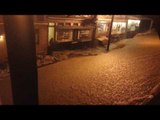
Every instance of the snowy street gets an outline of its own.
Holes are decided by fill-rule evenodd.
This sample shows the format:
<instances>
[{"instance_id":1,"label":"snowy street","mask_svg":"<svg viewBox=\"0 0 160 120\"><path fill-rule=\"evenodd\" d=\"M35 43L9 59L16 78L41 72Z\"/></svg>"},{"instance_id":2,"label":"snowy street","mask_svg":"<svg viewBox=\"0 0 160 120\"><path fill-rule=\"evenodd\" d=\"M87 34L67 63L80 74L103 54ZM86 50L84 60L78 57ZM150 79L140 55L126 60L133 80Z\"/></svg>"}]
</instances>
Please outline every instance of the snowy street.
<instances>
[{"instance_id":1,"label":"snowy street","mask_svg":"<svg viewBox=\"0 0 160 120\"><path fill-rule=\"evenodd\" d=\"M160 92L160 41L158 36L156 32L146 34L140 34L133 38L128 40L123 40L118 44L123 44L121 48L111 50L110 52L97 55L98 56L89 56L77 57L52 64L44 67L38 68L39 100L40 105L101 105L131 105L129 104L138 105L144 104L153 98L156 94ZM11 87L9 77L4 80L0 80L0 96L3 104L13 104L12 101Z\"/></svg>"},{"instance_id":2,"label":"snowy street","mask_svg":"<svg viewBox=\"0 0 160 120\"><path fill-rule=\"evenodd\" d=\"M151 33L138 35L132 39L128 40L123 48L116 49L111 51L110 52L95 56L80 57L66 60L44 67L38 69L39 85L39 94L40 104L46 105L57 104L65 105L72 104L70 105L85 104L96 104L114 105L121 104L132 104L137 105L144 104L149 100L153 98L152 94L157 91L157 86L160 82L160 70L159 72L160 64L160 41L157 34L155 32Z\"/></svg>"}]
</instances>

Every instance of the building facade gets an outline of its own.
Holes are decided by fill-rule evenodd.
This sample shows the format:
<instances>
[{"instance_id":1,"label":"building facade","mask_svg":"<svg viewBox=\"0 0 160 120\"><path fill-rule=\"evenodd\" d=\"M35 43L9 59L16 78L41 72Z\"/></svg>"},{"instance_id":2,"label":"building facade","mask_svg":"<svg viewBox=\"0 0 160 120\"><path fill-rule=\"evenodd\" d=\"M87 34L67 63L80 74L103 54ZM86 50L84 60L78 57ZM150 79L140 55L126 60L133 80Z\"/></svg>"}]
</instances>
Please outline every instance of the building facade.
<instances>
[{"instance_id":1,"label":"building facade","mask_svg":"<svg viewBox=\"0 0 160 120\"><path fill-rule=\"evenodd\" d=\"M50 45L50 40L52 39L55 46L63 44L70 44L87 43L89 42L93 44L97 41L101 41L106 40L107 42L109 35L108 37L109 29L111 25L111 21L112 15L33 15L35 28L36 46L36 50L37 54L47 54L47 50L49 45ZM132 37L139 32L145 32L145 31L150 29L153 23L153 20L139 15L114 15L114 19L112 25L112 30L111 34L112 38L111 42L114 42L121 39L129 37ZM0 52L0 60L2 61L7 59L7 53L5 37L5 33L3 20L3 16L0 16Z\"/></svg>"}]
</instances>

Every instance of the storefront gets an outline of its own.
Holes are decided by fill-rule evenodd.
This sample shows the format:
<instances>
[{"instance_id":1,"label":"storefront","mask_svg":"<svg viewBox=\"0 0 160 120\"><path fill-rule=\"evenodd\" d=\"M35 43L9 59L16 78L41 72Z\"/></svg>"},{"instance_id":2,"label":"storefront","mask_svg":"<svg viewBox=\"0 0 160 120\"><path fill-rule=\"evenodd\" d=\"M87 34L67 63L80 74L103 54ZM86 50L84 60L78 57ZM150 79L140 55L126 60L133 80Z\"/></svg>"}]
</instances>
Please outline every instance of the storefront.
<instances>
[{"instance_id":1,"label":"storefront","mask_svg":"<svg viewBox=\"0 0 160 120\"><path fill-rule=\"evenodd\" d=\"M89 22L89 24L85 22L88 21L92 21L93 17L94 16L78 16L74 15L70 16L69 17L64 15L65 16L60 15L62 16L48 16L47 19L49 23L48 26L48 45L49 45L51 40L53 40L54 47L57 47L59 44L59 46L63 44L72 44L84 42L91 42L93 39L93 33L95 26L91 25L93 24Z\"/></svg>"},{"instance_id":2,"label":"storefront","mask_svg":"<svg viewBox=\"0 0 160 120\"><path fill-rule=\"evenodd\" d=\"M149 18L139 15L114 15L114 19L112 24L111 41L111 42L115 42L122 39L126 38L130 38L134 37L137 33L142 32L144 32L152 28L153 20ZM97 15L96 26L96 38L97 40L102 42L107 43L108 37L109 29L111 25L111 15Z\"/></svg>"},{"instance_id":3,"label":"storefront","mask_svg":"<svg viewBox=\"0 0 160 120\"><path fill-rule=\"evenodd\" d=\"M36 48L37 54L46 54L51 39L53 39L54 43L54 47L55 46L62 44L71 44L76 45L80 43L84 43L84 44L89 42L98 41L102 42L107 45L108 40L108 36L111 24L111 19L112 15L35 15L34 18L35 31L36 41ZM114 15L114 18L112 26L111 38L111 42L113 42L126 38L130 38L136 35L137 33L149 30L152 27L153 21L152 19L146 18L144 16L136 15L135 16L129 15ZM0 21L0 50L3 51L2 48L5 51L3 55L1 53L1 58L7 58L7 54L5 40L5 35L3 25L3 20L1 16Z\"/></svg>"},{"instance_id":4,"label":"storefront","mask_svg":"<svg viewBox=\"0 0 160 120\"><path fill-rule=\"evenodd\" d=\"M107 44L108 39L109 35L109 31L111 24L111 15L97 15L97 19L96 24L97 22L96 38L97 40ZM112 26L111 38L111 42L118 41L116 40L123 39L125 36L126 32L127 20L125 15L114 15L114 18Z\"/></svg>"}]
</instances>

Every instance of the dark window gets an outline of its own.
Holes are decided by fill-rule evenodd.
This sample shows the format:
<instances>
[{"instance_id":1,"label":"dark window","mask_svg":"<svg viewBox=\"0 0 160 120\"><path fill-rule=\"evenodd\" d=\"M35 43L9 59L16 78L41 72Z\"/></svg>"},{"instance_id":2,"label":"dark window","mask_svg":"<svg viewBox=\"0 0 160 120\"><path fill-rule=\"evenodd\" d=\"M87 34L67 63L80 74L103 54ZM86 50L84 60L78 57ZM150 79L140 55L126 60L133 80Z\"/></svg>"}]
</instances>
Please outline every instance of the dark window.
<instances>
[{"instance_id":1,"label":"dark window","mask_svg":"<svg viewBox=\"0 0 160 120\"><path fill-rule=\"evenodd\" d=\"M151 21L149 20L142 20L140 24L140 32L145 32L149 30Z\"/></svg>"}]
</instances>

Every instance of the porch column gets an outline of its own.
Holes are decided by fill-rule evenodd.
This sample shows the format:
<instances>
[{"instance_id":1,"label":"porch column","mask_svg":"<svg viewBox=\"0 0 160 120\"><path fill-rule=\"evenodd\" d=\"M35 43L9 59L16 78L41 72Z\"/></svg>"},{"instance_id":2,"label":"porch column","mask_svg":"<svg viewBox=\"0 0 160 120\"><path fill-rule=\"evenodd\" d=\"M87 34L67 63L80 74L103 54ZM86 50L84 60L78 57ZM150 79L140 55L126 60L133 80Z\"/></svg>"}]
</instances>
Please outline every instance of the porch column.
<instances>
[{"instance_id":1,"label":"porch column","mask_svg":"<svg viewBox=\"0 0 160 120\"><path fill-rule=\"evenodd\" d=\"M8 59L10 68L11 86L12 86L13 100L14 105L37 105L38 103L38 85L37 74L36 57L35 38L34 25L32 16L26 15L5 15L4 18L4 25L5 29L7 46L8 52Z\"/></svg>"}]
</instances>

